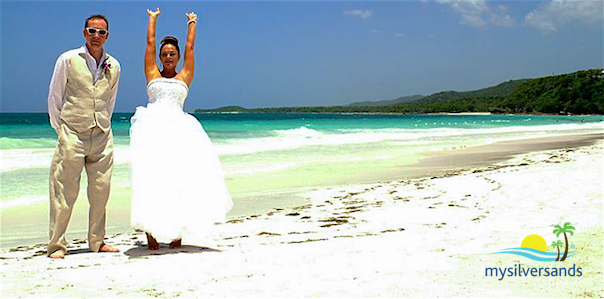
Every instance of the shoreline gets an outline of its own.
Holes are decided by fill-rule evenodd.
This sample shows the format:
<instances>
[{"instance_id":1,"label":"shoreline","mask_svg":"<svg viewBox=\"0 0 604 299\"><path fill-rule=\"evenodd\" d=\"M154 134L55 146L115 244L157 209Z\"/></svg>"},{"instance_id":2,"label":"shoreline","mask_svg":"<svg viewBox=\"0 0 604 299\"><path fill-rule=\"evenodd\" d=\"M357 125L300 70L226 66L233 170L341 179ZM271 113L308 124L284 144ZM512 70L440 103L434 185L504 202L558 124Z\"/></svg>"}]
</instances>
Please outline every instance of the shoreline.
<instances>
[{"instance_id":1,"label":"shoreline","mask_svg":"<svg viewBox=\"0 0 604 299\"><path fill-rule=\"evenodd\" d=\"M445 152L438 152L430 153L418 163L411 165L411 169L424 168L433 170L446 171L450 170L483 166L493 163L501 162L510 159L515 156L533 152L566 148L575 148L592 145L600 140L604 140L604 133L596 133L594 134L582 134L562 135L529 139L522 139L507 141L501 141L490 144L471 147Z\"/></svg>"},{"instance_id":2,"label":"shoreline","mask_svg":"<svg viewBox=\"0 0 604 299\"><path fill-rule=\"evenodd\" d=\"M262 214L278 208L294 208L306 204L303 194L309 192L322 189L344 187L352 185L382 183L405 179L414 179L438 176L478 167L483 167L508 160L514 156L539 151L566 148L575 148L594 144L600 140L604 140L604 132L595 134L580 134L564 135L497 142L485 145L445 151L429 152L417 163L401 166L393 171L387 171L380 174L368 175L348 178L346 182L335 183L322 186L308 186L294 190L282 191L270 194L259 194L238 198L238 204L228 213L228 219L255 214ZM277 199L258 202L257 198L268 198Z\"/></svg>"},{"instance_id":3,"label":"shoreline","mask_svg":"<svg viewBox=\"0 0 604 299\"><path fill-rule=\"evenodd\" d=\"M573 117L592 116L604 116L604 114L576 114L568 113L570 114L548 113L505 113L483 112L445 112L423 113L419 113L381 112L267 112L263 111L259 112L249 111L201 111L197 112L195 110L191 111L184 111L191 114L266 114L332 114L355 115L435 115L468 116L476 115L477 116L487 116L491 115L495 116L499 115L520 116L569 116ZM130 112L116 112L119 113L132 113Z\"/></svg>"},{"instance_id":4,"label":"shoreline","mask_svg":"<svg viewBox=\"0 0 604 299\"><path fill-rule=\"evenodd\" d=\"M484 167L496 163L503 162L515 156L539 151L581 147L591 145L604 139L604 133L596 133L592 134L578 134L562 135L496 142L489 144L457 149L436 151L425 153L421 159L416 163L405 165L399 165L396 169L369 176L355 177L352 184L382 183L404 179L412 179L433 177L478 167ZM315 188L310 188L306 190L334 187L342 187L351 184L345 183Z\"/></svg>"},{"instance_id":5,"label":"shoreline","mask_svg":"<svg viewBox=\"0 0 604 299\"><path fill-rule=\"evenodd\" d=\"M211 114L232 114L251 113L249 114L261 113L270 114L268 113L279 114L372 114L383 115L395 114L406 115L410 114L423 115L482 115L480 116L489 115L511 115L534 116L604 116L604 114L576 114L568 113L570 114L550 113L504 113L482 112L445 112L423 113L396 113L394 112L390 113L382 112L384 113L372 112L259 112L237 111L221 111L211 112L207 111L203 112L197 112L193 111L185 111L186 113ZM47 112L0 112L0 114L42 114L47 115ZM115 111L114 114L134 114L134 111Z\"/></svg>"},{"instance_id":6,"label":"shoreline","mask_svg":"<svg viewBox=\"0 0 604 299\"><path fill-rule=\"evenodd\" d=\"M70 251L65 260L51 260L46 257L44 248L38 245L1 250L2 295L9 297L65 296L70 297L98 297L99 291L106 297L158 296L163 297L376 297L505 297L603 297L604 291L600 286L604 268L601 245L604 240L602 198L604 141L597 137L593 144L577 147L531 151L500 162L448 172L437 176L318 189L304 194L309 201L306 205L232 219L216 227L215 243L203 247L187 246L173 251L164 243L158 252L146 250L144 233L122 233L108 237L108 243L122 249L120 254L100 254L87 252L85 239L70 242ZM501 249L519 246L525 235L536 234L543 236L548 244L553 240L552 226L570 221L577 229L570 239L579 254L562 263L543 263L512 255L491 255ZM526 267L581 267L583 277L490 277L485 275L485 267L515 267L516 263Z\"/></svg>"},{"instance_id":7,"label":"shoreline","mask_svg":"<svg viewBox=\"0 0 604 299\"><path fill-rule=\"evenodd\" d=\"M604 133L598 134L583 134L565 135L500 142L480 146L426 153L418 163L407 165L400 165L388 170L361 175L352 174L344 180L322 185L307 186L289 190L252 195L236 198L235 206L227 215L228 220L271 212L275 209L290 209L308 204L308 200L304 194L319 190L377 183L386 183L399 180L425 178L446 175L477 167L483 167L505 161L516 155L525 154L532 151L556 149L560 148L585 146L604 139ZM46 217L38 219L32 219L24 229L22 238L14 235L8 238L4 237L1 249L8 249L17 246L27 246L32 244L22 244L21 241L28 239L34 243L45 242L48 238L43 234L36 237L33 233L46 231L48 221ZM113 233L126 233L133 230L129 224L130 209L122 201L109 201L107 230L108 234ZM68 237L75 238L86 236L86 226L77 226L73 223L80 223L87 224L87 201L79 200L74 211L71 228L68 232ZM47 206L46 202L39 202L26 211L21 212L20 217L28 217L34 213L46 215ZM5 230L14 216L10 216L3 219Z\"/></svg>"}]
</instances>

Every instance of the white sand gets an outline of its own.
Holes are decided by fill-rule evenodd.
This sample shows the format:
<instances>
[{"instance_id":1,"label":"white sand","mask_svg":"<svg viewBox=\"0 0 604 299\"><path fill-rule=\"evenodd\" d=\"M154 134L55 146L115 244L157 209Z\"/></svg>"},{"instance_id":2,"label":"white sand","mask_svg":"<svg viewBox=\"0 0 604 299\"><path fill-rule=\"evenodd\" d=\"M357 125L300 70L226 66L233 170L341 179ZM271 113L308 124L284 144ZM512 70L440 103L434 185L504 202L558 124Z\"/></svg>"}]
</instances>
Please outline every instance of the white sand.
<instances>
[{"instance_id":1,"label":"white sand","mask_svg":"<svg viewBox=\"0 0 604 299\"><path fill-rule=\"evenodd\" d=\"M524 154L507 161L484 167L451 173L437 177L318 190L308 194L309 202L306 206L236 219L218 226L215 243L206 248L186 246L178 250L170 250L165 243L159 251L147 251L142 233L123 234L110 237L106 242L122 249L120 254L90 253L84 241L74 242L65 260L52 260L46 257L44 245L1 251L1 298L24 297L287 297L604 297L604 265L603 261L604 141L594 145L573 149L544 151ZM490 254L505 248L518 247L525 236L539 233L549 244L558 239L552 233L553 225L569 222L577 228L570 241L580 253L564 262L536 262L520 256ZM584 275L577 277L485 277L485 267L513 267L519 263L527 267L581 267Z\"/></svg>"}]
</instances>

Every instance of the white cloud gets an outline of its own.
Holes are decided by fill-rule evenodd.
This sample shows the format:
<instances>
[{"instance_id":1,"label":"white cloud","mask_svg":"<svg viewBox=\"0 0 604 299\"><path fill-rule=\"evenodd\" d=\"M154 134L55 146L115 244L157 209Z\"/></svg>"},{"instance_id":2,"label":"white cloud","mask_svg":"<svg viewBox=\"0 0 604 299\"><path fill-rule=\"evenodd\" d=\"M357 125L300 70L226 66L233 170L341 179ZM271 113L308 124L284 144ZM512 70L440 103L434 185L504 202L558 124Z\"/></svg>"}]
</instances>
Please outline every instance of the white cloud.
<instances>
[{"instance_id":1,"label":"white cloud","mask_svg":"<svg viewBox=\"0 0 604 299\"><path fill-rule=\"evenodd\" d=\"M405 37L405 34L403 33L396 32L398 33L394 33L394 36L398 38L402 38Z\"/></svg>"},{"instance_id":2,"label":"white cloud","mask_svg":"<svg viewBox=\"0 0 604 299\"><path fill-rule=\"evenodd\" d=\"M383 32L383 30L379 29L372 29L371 32L373 34L379 34Z\"/></svg>"},{"instance_id":3,"label":"white cloud","mask_svg":"<svg viewBox=\"0 0 604 299\"><path fill-rule=\"evenodd\" d=\"M373 11L369 10L362 10L358 9L356 10L352 10L344 11L344 14L347 14L360 17L361 19L366 20L370 18L373 14Z\"/></svg>"},{"instance_id":4,"label":"white cloud","mask_svg":"<svg viewBox=\"0 0 604 299\"><path fill-rule=\"evenodd\" d=\"M491 14L491 18L490 19L493 24L497 26L506 27L510 27L514 25L515 25L515 20L508 14L508 10L506 6L502 5L498 5L496 9L495 13Z\"/></svg>"},{"instance_id":5,"label":"white cloud","mask_svg":"<svg viewBox=\"0 0 604 299\"><path fill-rule=\"evenodd\" d=\"M515 25L515 21L508 13L507 8L503 5L499 5L493 9L487 4L486 0L437 0L438 3L449 6L453 11L461 15L461 23L475 27L485 27L490 24L497 26L508 27Z\"/></svg>"},{"instance_id":6,"label":"white cloud","mask_svg":"<svg viewBox=\"0 0 604 299\"><path fill-rule=\"evenodd\" d=\"M596 24L602 26L604 6L604 1L594 1L584 0L580 1L574 0L554 0L540 6L538 9L532 11L526 15L525 20L526 24L547 32L555 31L561 26L567 23Z\"/></svg>"}]
</instances>

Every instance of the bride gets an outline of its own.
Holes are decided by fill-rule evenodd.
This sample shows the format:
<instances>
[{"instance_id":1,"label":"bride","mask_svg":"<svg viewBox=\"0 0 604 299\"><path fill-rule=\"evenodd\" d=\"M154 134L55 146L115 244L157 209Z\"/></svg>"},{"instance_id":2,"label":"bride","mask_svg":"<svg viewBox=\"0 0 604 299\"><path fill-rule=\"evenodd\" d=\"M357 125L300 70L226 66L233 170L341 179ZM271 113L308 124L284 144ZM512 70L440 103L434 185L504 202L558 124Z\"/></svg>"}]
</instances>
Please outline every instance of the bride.
<instances>
[{"instance_id":1,"label":"bride","mask_svg":"<svg viewBox=\"0 0 604 299\"><path fill-rule=\"evenodd\" d=\"M232 201L225 184L221 166L217 155L209 138L196 118L186 113L182 110L194 73L194 46L197 17L195 13L186 13L188 30L186 44L184 50L184 62L182 70L177 73L176 68L180 58L180 50L177 39L167 35L160 43L159 56L163 69L159 70L156 63L155 28L160 11L158 7L156 11L147 10L149 17L145 58L145 72L149 102L147 107L138 107L131 121L130 135L132 182L132 196L131 225L146 232L149 249L154 250L160 248L158 242L170 242L170 248L180 247L183 239L185 243L200 245L205 242L214 223L226 220L225 216L232 206Z\"/></svg>"}]
</instances>

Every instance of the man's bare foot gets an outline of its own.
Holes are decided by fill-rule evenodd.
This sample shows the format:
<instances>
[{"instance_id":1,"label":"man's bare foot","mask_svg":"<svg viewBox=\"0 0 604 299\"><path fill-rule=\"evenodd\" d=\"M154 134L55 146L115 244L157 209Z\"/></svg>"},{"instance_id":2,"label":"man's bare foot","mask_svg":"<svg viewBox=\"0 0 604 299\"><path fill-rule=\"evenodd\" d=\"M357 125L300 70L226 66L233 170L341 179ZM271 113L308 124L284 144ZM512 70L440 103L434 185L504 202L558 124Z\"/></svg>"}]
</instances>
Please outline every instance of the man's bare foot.
<instances>
[{"instance_id":1,"label":"man's bare foot","mask_svg":"<svg viewBox=\"0 0 604 299\"><path fill-rule=\"evenodd\" d=\"M49 257L52 259L64 259L65 255L65 253L61 250L59 249L52 253Z\"/></svg>"},{"instance_id":2,"label":"man's bare foot","mask_svg":"<svg viewBox=\"0 0 604 299\"><path fill-rule=\"evenodd\" d=\"M171 249L179 248L181 247L181 243L182 239L179 239L172 241L169 245Z\"/></svg>"},{"instance_id":3,"label":"man's bare foot","mask_svg":"<svg viewBox=\"0 0 604 299\"><path fill-rule=\"evenodd\" d=\"M159 248L159 244L156 240L151 234L147 233L146 234L148 242L148 249L151 250L158 250Z\"/></svg>"},{"instance_id":4,"label":"man's bare foot","mask_svg":"<svg viewBox=\"0 0 604 299\"><path fill-rule=\"evenodd\" d=\"M120 250L116 248L103 243L100 247L99 250L99 252L120 252Z\"/></svg>"}]
</instances>

